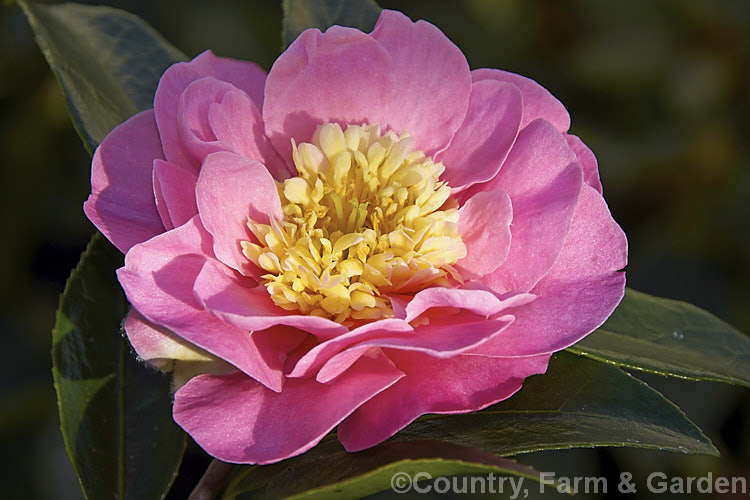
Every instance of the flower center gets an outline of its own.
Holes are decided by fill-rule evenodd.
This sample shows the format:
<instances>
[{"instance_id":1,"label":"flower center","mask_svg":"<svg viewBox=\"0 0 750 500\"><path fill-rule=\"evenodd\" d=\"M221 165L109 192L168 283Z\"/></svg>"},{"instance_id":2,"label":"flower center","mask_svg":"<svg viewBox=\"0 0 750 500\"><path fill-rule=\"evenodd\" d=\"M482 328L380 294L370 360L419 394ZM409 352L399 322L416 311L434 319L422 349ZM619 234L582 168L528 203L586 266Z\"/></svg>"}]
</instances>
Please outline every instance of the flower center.
<instances>
[{"instance_id":1,"label":"flower center","mask_svg":"<svg viewBox=\"0 0 750 500\"><path fill-rule=\"evenodd\" d=\"M409 134L380 133L379 125L348 125L344 132L338 124L328 123L317 127L311 143L293 144L293 159L299 175L277 183L285 218L279 221L271 217L268 224L248 219L247 225L259 243L242 241L243 255L269 274L262 276L272 300L283 309L325 317L341 322L394 316L388 295L414 292L430 286L448 286L461 278L452 266L467 253L458 231L458 211L447 184L438 180L445 167L413 149L414 140Z\"/></svg>"}]
</instances>

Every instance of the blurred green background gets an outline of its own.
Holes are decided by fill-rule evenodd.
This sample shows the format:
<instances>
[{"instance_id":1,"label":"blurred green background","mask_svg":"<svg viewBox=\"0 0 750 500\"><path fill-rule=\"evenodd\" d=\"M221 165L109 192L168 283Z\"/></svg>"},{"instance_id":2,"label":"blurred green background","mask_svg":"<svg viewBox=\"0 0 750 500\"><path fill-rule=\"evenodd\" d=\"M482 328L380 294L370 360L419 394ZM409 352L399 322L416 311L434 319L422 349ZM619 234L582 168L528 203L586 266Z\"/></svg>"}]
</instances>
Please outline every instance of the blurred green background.
<instances>
[{"instance_id":1,"label":"blurred green background","mask_svg":"<svg viewBox=\"0 0 750 500\"><path fill-rule=\"evenodd\" d=\"M582 137L598 157L605 194L614 215L629 236L628 282L631 287L653 294L689 301L718 315L745 332L750 330L750 3L744 0L665 0L573 1L543 0L383 1L379 4L434 23L462 48L472 67L497 67L535 78L565 103L572 117L572 132ZM88 193L90 160L69 121L58 88L18 7L0 7L0 219L3 227L0 248L0 327L4 354L0 366L0 498L53 499L81 497L61 444L50 371L50 336L58 295L93 230L80 208ZM528 455L521 460L560 475L603 474L615 478L620 471L631 471L640 482L655 469L674 475L743 475L750 478L750 390L718 384L679 381L641 376L679 405L705 431L723 453L721 458L694 457L640 450L579 450ZM280 48L281 2L228 0L209 2L194 0L104 2L140 15L190 57L209 47L219 55L254 60L269 69ZM191 453L173 498L184 498L204 463L200 454Z\"/></svg>"}]
</instances>

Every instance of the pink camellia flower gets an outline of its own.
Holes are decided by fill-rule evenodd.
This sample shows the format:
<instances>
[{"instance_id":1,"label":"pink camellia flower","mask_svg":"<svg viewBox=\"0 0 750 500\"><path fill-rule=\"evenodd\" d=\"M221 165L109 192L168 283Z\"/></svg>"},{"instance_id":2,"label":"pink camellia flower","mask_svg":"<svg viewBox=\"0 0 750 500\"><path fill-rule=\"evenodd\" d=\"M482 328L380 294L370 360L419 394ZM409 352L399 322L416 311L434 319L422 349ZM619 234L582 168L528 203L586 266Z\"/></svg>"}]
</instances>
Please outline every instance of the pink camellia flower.
<instances>
[{"instance_id":1,"label":"pink camellia flower","mask_svg":"<svg viewBox=\"0 0 750 500\"><path fill-rule=\"evenodd\" d=\"M567 134L569 113L550 93L528 78L493 69L470 70L461 51L430 23L413 22L398 12L384 11L371 34L344 27L306 31L280 56L267 75L256 64L215 57L210 51L168 69L161 79L152 109L135 115L108 135L93 156L92 193L83 208L90 219L127 257L117 275L133 307L124 326L140 358L175 374L174 419L210 454L229 463L270 463L303 453L338 425L338 437L348 451L360 450L384 441L422 414L473 412L513 395L527 376L544 372L551 354L576 342L604 322L624 294L626 239L604 203L594 155L577 137Z\"/></svg>"}]
</instances>

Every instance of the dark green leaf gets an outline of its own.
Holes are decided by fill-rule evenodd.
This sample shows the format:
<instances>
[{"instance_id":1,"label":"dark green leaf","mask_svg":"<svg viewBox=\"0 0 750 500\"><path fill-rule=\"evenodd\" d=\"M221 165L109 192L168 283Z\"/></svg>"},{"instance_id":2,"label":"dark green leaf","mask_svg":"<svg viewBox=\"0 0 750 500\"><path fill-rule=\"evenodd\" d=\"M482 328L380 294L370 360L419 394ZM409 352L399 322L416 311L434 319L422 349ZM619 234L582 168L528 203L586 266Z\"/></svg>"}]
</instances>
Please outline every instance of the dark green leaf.
<instances>
[{"instance_id":1,"label":"dark green leaf","mask_svg":"<svg viewBox=\"0 0 750 500\"><path fill-rule=\"evenodd\" d=\"M628 289L622 302L603 326L568 350L572 352L612 364L659 374L699 380L709 380L741 384L750 387L750 338L704 310L687 303L652 296Z\"/></svg>"},{"instance_id":2,"label":"dark green leaf","mask_svg":"<svg viewBox=\"0 0 750 500\"><path fill-rule=\"evenodd\" d=\"M186 58L142 20L126 12L109 7L72 4L46 5L20 0L21 5L34 31L37 41L60 84L74 124L90 153L111 129L139 111L153 107L153 96L160 77L168 65Z\"/></svg>"},{"instance_id":3,"label":"dark green leaf","mask_svg":"<svg viewBox=\"0 0 750 500\"><path fill-rule=\"evenodd\" d=\"M170 380L167 376L138 362L121 332L121 321L127 310L127 304L115 276L115 268L122 266L122 255L98 233L92 240L66 285L57 314L53 337L53 375L58 398L62 432L68 453L87 499L130 499L163 498L173 481L180 463L185 444L184 434L171 419Z\"/></svg>"},{"instance_id":4,"label":"dark green leaf","mask_svg":"<svg viewBox=\"0 0 750 500\"><path fill-rule=\"evenodd\" d=\"M283 9L282 48L286 48L293 41L307 28L317 28L323 31L329 27L335 25L353 27L365 32L371 31L375 25L381 10L374 0L283 0Z\"/></svg>"},{"instance_id":5,"label":"dark green leaf","mask_svg":"<svg viewBox=\"0 0 750 500\"><path fill-rule=\"evenodd\" d=\"M438 441L423 441L388 443L357 453L348 453L334 441L329 441L302 456L275 465L242 468L234 477L223 496L224 500L261 498L266 499L289 498L298 499L359 498L391 488L394 474L407 475L410 479L420 472L429 474L433 477L463 474L494 474L520 476L539 481L539 474L531 468L483 451Z\"/></svg>"},{"instance_id":6,"label":"dark green leaf","mask_svg":"<svg viewBox=\"0 0 750 500\"><path fill-rule=\"evenodd\" d=\"M471 447L481 448L505 456L540 450L598 446L625 446L714 455L719 454L707 437L674 405L645 384L616 368L584 358L565 353L558 353L551 361L547 374L532 377L526 381L522 390L511 398L479 412L461 415L427 416L416 421L398 434L395 439L404 440L437 438Z\"/></svg>"}]
</instances>

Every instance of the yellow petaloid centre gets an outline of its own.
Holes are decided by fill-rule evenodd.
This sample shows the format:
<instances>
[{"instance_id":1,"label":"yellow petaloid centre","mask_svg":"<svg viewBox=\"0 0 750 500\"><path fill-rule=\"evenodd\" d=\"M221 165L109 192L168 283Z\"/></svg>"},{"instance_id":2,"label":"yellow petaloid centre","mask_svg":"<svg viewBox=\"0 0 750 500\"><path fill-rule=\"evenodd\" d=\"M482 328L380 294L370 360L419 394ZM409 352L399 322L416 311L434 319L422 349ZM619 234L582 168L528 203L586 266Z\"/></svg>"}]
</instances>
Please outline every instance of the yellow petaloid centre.
<instances>
[{"instance_id":1,"label":"yellow petaloid centre","mask_svg":"<svg viewBox=\"0 0 750 500\"><path fill-rule=\"evenodd\" d=\"M247 223L258 243L241 242L246 257L267 272L263 277L272 300L284 309L330 318L342 323L360 319L374 319L394 315L387 295L412 292L434 285L451 286L452 280L461 280L452 265L467 254L458 232L458 211L447 184L438 180L445 167L413 149L414 139L407 134L381 133L378 125L348 125L344 132L337 123L318 126L311 143L293 144L293 159L299 175L277 183L285 218L279 221L271 217L267 224L252 220Z\"/></svg>"}]
</instances>

